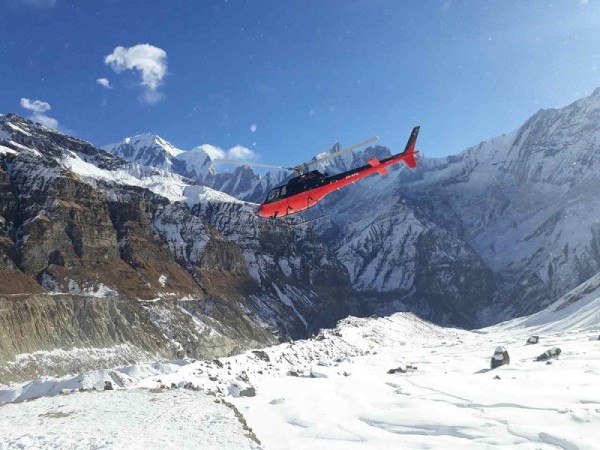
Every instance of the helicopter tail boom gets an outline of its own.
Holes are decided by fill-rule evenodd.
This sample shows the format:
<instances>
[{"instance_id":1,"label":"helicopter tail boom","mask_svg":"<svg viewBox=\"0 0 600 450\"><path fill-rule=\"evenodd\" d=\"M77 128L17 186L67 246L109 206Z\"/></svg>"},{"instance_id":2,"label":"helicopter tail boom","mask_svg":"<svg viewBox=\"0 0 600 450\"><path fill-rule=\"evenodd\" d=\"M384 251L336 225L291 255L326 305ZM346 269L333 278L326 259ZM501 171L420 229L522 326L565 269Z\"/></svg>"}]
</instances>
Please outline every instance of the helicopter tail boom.
<instances>
[{"instance_id":1,"label":"helicopter tail boom","mask_svg":"<svg viewBox=\"0 0 600 450\"><path fill-rule=\"evenodd\" d=\"M381 162L377 159L376 158L372 158L368 160L368 164L372 167L377 167L381 166ZM388 174L388 171L386 167L382 167L376 171L378 174L384 176Z\"/></svg>"}]
</instances>

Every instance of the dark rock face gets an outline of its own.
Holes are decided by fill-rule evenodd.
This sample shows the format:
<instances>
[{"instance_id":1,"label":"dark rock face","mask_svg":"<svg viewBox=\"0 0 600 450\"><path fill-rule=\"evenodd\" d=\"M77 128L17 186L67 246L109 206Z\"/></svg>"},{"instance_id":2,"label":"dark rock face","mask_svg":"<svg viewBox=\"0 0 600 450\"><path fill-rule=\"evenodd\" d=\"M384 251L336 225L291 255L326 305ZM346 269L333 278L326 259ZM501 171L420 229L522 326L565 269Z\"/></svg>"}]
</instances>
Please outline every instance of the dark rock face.
<instances>
[{"instance_id":1,"label":"dark rock face","mask_svg":"<svg viewBox=\"0 0 600 450\"><path fill-rule=\"evenodd\" d=\"M503 347L496 347L494 354L491 359L491 370L501 366L510 364L510 358L507 350Z\"/></svg>"},{"instance_id":2,"label":"dark rock face","mask_svg":"<svg viewBox=\"0 0 600 450\"><path fill-rule=\"evenodd\" d=\"M536 356L536 361L547 361L551 359L555 359L558 358L561 353L561 349L557 347L548 350L542 354L537 357Z\"/></svg>"},{"instance_id":3,"label":"dark rock face","mask_svg":"<svg viewBox=\"0 0 600 450\"><path fill-rule=\"evenodd\" d=\"M537 344L539 341L539 336L535 335L537 336L532 336L528 338L526 344L528 345Z\"/></svg>"},{"instance_id":4,"label":"dark rock face","mask_svg":"<svg viewBox=\"0 0 600 450\"><path fill-rule=\"evenodd\" d=\"M256 350L252 352L255 355L260 359L266 362L270 362L270 358L268 354L264 351L260 350Z\"/></svg>"},{"instance_id":5,"label":"dark rock face","mask_svg":"<svg viewBox=\"0 0 600 450\"><path fill-rule=\"evenodd\" d=\"M182 302L165 300L154 302L136 302L111 298L91 298L82 296L33 294L26 296L0 296L0 328L3 334L0 344L0 379L2 383L29 379L45 375L61 375L103 367L159 358L172 359L187 356L198 358L212 358L230 354L240 349L263 345L272 341L270 334L251 322L245 328L233 322L226 324L199 314L195 318L182 307ZM18 362L14 362L17 355L21 355Z\"/></svg>"}]
</instances>

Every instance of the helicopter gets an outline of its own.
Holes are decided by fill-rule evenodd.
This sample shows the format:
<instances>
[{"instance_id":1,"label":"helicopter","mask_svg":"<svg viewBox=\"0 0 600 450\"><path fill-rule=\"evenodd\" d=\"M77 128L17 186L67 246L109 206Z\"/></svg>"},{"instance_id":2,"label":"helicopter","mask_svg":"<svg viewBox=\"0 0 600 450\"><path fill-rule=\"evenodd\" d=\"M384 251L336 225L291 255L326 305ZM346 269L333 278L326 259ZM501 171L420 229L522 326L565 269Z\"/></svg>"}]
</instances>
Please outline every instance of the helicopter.
<instances>
[{"instance_id":1,"label":"helicopter","mask_svg":"<svg viewBox=\"0 0 600 450\"><path fill-rule=\"evenodd\" d=\"M420 127L416 125L413 129L403 152L381 160L374 158L369 159L366 165L358 167L342 173L330 176L317 170L308 170L311 165L322 163L370 143L379 139L375 137L306 163L291 167L276 166L225 159L215 159L216 163L236 164L286 170L295 172L296 176L292 178L285 184L273 188L268 194L265 200L259 207L255 213L258 217L273 219L279 219L302 212L314 206L329 194L357 181L376 173L383 176L388 174L387 168L402 161L410 168L415 168L417 163L415 146Z\"/></svg>"}]
</instances>

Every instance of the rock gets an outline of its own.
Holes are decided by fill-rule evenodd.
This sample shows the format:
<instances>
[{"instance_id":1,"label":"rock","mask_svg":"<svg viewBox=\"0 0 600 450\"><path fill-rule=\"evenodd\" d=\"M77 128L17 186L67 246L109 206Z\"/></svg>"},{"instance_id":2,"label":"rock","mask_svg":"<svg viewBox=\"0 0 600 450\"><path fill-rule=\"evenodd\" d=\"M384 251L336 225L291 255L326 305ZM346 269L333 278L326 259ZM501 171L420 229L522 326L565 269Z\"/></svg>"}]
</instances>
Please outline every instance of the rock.
<instances>
[{"instance_id":1,"label":"rock","mask_svg":"<svg viewBox=\"0 0 600 450\"><path fill-rule=\"evenodd\" d=\"M537 344L539 341L539 336L535 335L530 337L529 337L526 343L528 345Z\"/></svg>"},{"instance_id":2,"label":"rock","mask_svg":"<svg viewBox=\"0 0 600 450\"><path fill-rule=\"evenodd\" d=\"M247 371L243 371L236 377L240 380L247 383L249 382L249 378L246 372Z\"/></svg>"},{"instance_id":3,"label":"rock","mask_svg":"<svg viewBox=\"0 0 600 450\"><path fill-rule=\"evenodd\" d=\"M321 370L317 368L311 368L310 375L311 378L328 378L328 374Z\"/></svg>"},{"instance_id":4,"label":"rock","mask_svg":"<svg viewBox=\"0 0 600 450\"><path fill-rule=\"evenodd\" d=\"M218 359L214 359L213 362L217 367L222 368L224 367L223 363Z\"/></svg>"},{"instance_id":5,"label":"rock","mask_svg":"<svg viewBox=\"0 0 600 450\"><path fill-rule=\"evenodd\" d=\"M264 351L260 350L254 350L252 353L258 358L266 362L270 362L270 358L268 354Z\"/></svg>"},{"instance_id":6,"label":"rock","mask_svg":"<svg viewBox=\"0 0 600 450\"><path fill-rule=\"evenodd\" d=\"M387 373L390 374L402 373L406 373L407 371L405 367L399 366L400 367L390 369Z\"/></svg>"},{"instance_id":7,"label":"rock","mask_svg":"<svg viewBox=\"0 0 600 450\"><path fill-rule=\"evenodd\" d=\"M256 389L252 386L236 383L232 383L228 388L229 394L233 397L254 397L256 394Z\"/></svg>"},{"instance_id":8,"label":"rock","mask_svg":"<svg viewBox=\"0 0 600 450\"><path fill-rule=\"evenodd\" d=\"M492 379L496 380L500 380L501 379L499 375L497 375Z\"/></svg>"},{"instance_id":9,"label":"rock","mask_svg":"<svg viewBox=\"0 0 600 450\"><path fill-rule=\"evenodd\" d=\"M274 405L276 405L281 404L285 402L285 399L283 398L275 398L269 402L269 404Z\"/></svg>"},{"instance_id":10,"label":"rock","mask_svg":"<svg viewBox=\"0 0 600 450\"><path fill-rule=\"evenodd\" d=\"M104 384L104 389L105 391L109 390L113 390L114 389L111 381L106 380Z\"/></svg>"},{"instance_id":11,"label":"rock","mask_svg":"<svg viewBox=\"0 0 600 450\"><path fill-rule=\"evenodd\" d=\"M491 370L501 366L510 364L510 359L509 355L507 351L504 347L500 346L495 349L494 354L491 359Z\"/></svg>"},{"instance_id":12,"label":"rock","mask_svg":"<svg viewBox=\"0 0 600 450\"><path fill-rule=\"evenodd\" d=\"M536 361L546 361L554 358L558 358L558 357L561 353L561 349L557 347L555 347L549 350L548 350L536 358Z\"/></svg>"},{"instance_id":13,"label":"rock","mask_svg":"<svg viewBox=\"0 0 600 450\"><path fill-rule=\"evenodd\" d=\"M241 390L239 394L242 397L254 397L256 394L256 389L252 386L250 386L245 389Z\"/></svg>"},{"instance_id":14,"label":"rock","mask_svg":"<svg viewBox=\"0 0 600 450\"><path fill-rule=\"evenodd\" d=\"M298 370L289 370L288 372L288 376L299 377L303 376L303 375L302 371Z\"/></svg>"}]
</instances>

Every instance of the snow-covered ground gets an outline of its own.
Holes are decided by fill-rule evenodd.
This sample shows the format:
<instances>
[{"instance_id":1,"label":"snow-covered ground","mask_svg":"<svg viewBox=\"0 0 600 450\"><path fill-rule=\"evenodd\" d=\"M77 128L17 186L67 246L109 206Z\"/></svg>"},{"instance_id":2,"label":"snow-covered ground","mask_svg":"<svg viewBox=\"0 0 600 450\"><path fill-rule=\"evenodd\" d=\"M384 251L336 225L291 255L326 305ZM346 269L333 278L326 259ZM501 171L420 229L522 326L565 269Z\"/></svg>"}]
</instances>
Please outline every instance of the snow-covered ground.
<instances>
[{"instance_id":1,"label":"snow-covered ground","mask_svg":"<svg viewBox=\"0 0 600 450\"><path fill-rule=\"evenodd\" d=\"M49 379L0 388L0 426L0 449L33 447L84 448L248 448L260 446L267 449L308 448L346 449L391 448L448 448L597 449L600 426L600 332L598 291L594 295L582 290L582 297L564 307L561 302L531 318L517 320L474 332L436 327L404 312L386 318L344 319L335 330L325 330L313 339L284 344L215 361L180 361L150 365L138 365L81 374L59 380ZM490 359L496 346L505 346L510 355L510 365L490 370ZM554 346L562 350L560 357L547 363L534 361L536 357ZM526 346L528 336L540 335L540 343ZM110 381L116 390L102 391L106 381ZM388 374L388 370L401 367L401 372Z\"/></svg>"}]
</instances>

